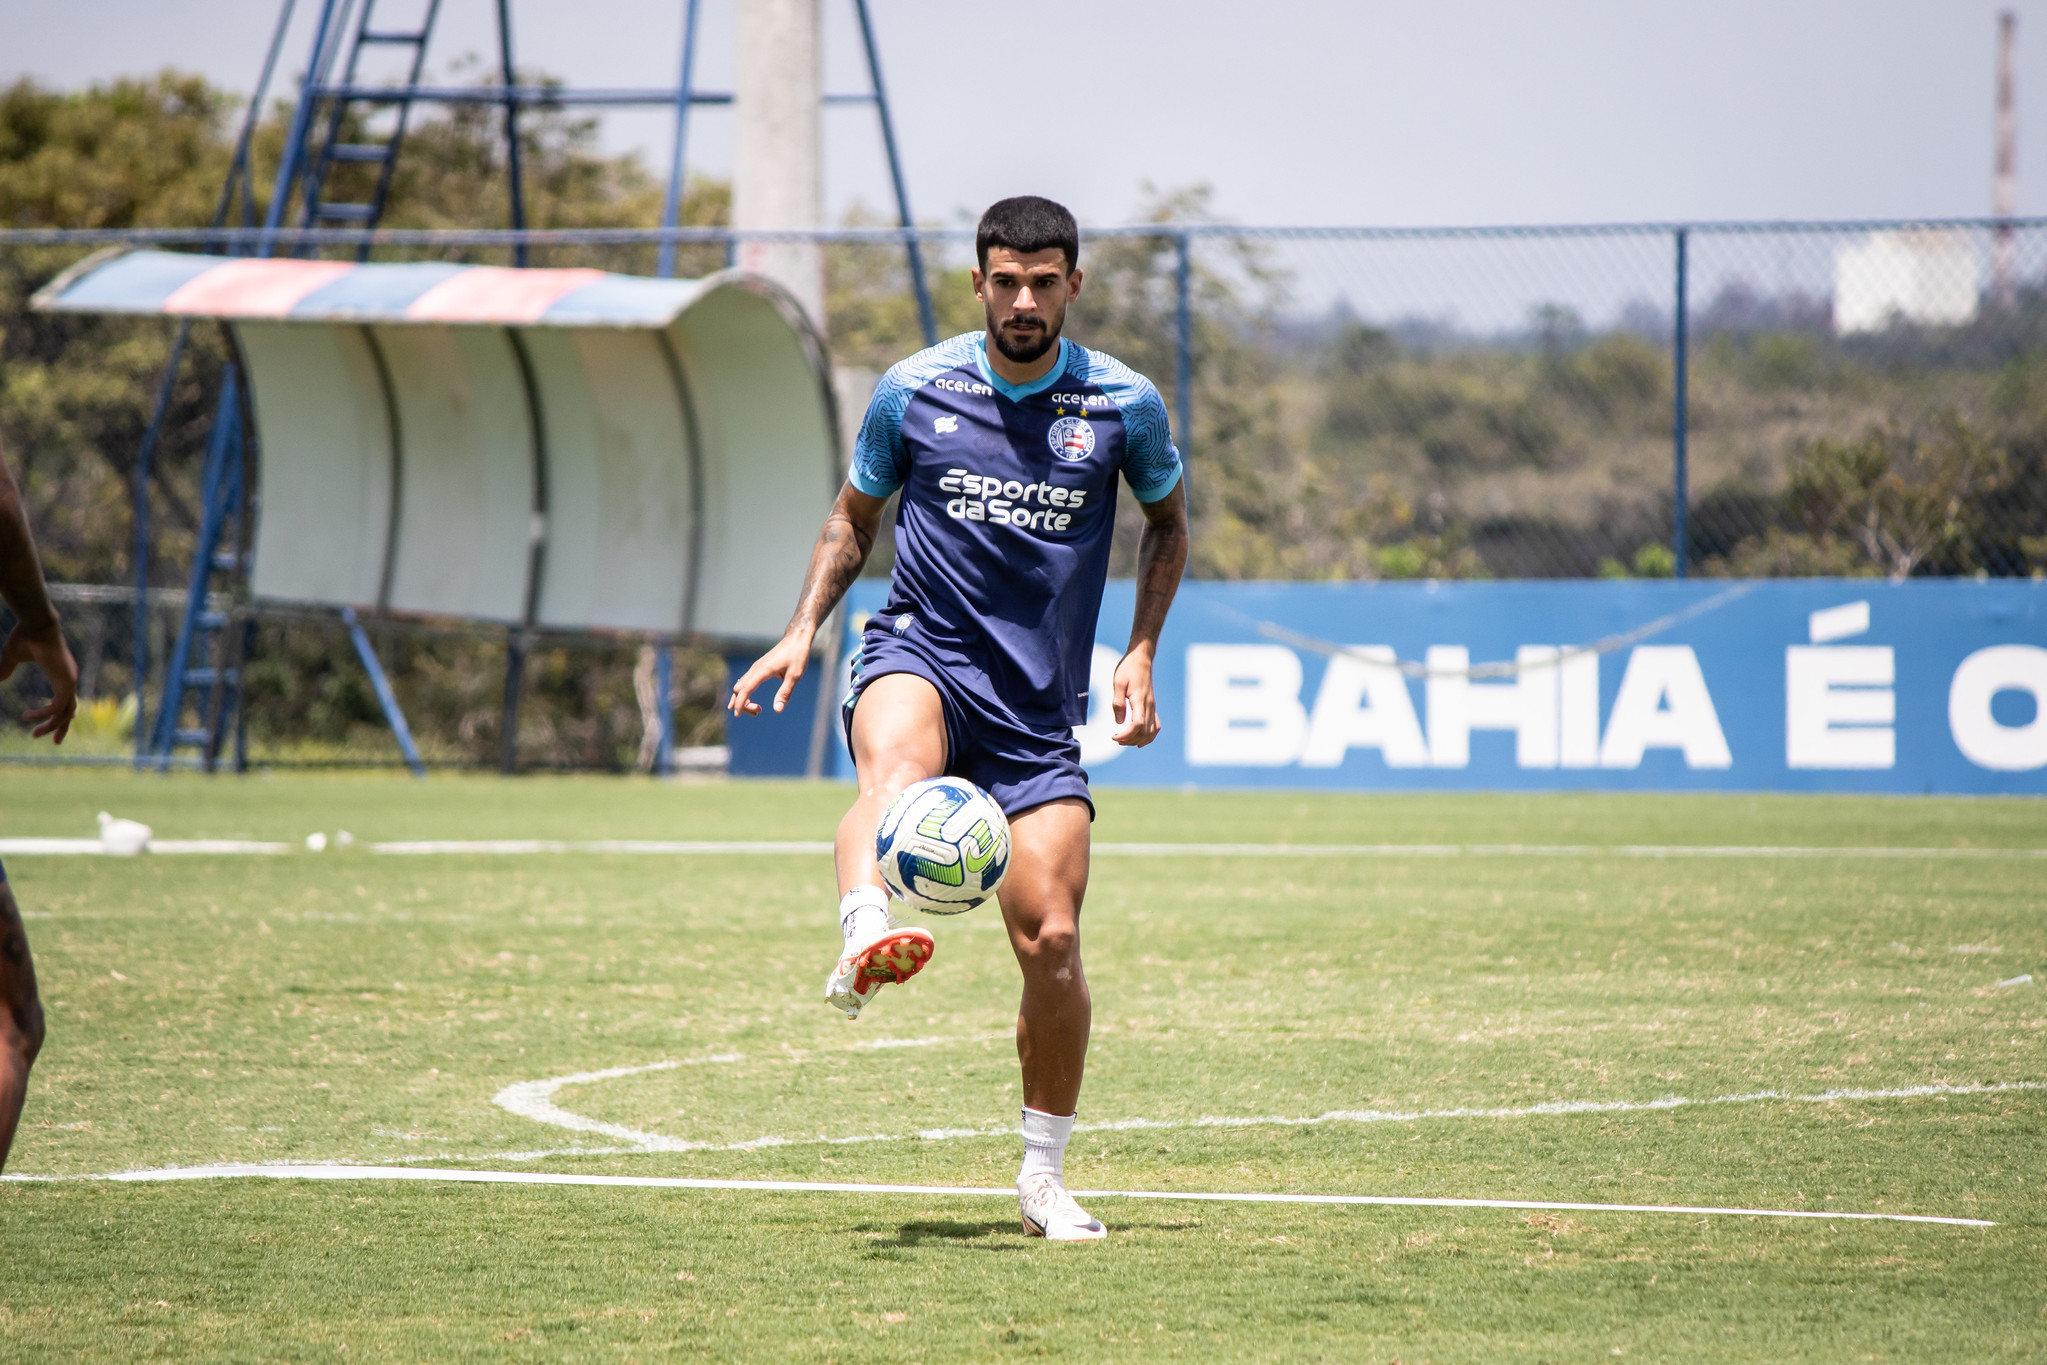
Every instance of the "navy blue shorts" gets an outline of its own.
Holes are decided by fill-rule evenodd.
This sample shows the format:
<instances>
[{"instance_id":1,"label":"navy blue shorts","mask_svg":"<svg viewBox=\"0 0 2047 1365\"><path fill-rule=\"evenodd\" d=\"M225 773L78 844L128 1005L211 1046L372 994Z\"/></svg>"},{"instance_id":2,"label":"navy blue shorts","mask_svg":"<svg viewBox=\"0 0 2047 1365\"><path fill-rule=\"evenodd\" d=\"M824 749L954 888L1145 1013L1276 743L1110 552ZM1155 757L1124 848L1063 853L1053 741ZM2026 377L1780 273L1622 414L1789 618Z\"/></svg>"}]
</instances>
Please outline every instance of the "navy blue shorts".
<instances>
[{"instance_id":1,"label":"navy blue shorts","mask_svg":"<svg viewBox=\"0 0 2047 1365\"><path fill-rule=\"evenodd\" d=\"M1080 748L1069 727L1043 728L1025 724L992 699L959 684L944 667L908 641L882 630L864 631L861 645L852 662L852 689L841 715L850 751L853 713L864 687L883 675L906 673L927 679L939 693L945 725L947 757L944 775L960 777L986 790L1009 818L1056 799L1071 797L1087 802L1091 821L1095 813L1086 773L1080 764Z\"/></svg>"}]
</instances>

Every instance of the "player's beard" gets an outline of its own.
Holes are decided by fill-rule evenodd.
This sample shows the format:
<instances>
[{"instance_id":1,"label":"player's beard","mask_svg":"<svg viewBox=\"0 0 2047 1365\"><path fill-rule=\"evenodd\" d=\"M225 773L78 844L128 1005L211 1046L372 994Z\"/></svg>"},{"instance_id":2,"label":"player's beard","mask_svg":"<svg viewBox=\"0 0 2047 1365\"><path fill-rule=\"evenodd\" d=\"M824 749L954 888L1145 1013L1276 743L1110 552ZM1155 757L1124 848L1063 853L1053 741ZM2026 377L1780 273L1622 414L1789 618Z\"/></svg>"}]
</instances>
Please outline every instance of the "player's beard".
<instances>
[{"instance_id":1,"label":"player's beard","mask_svg":"<svg viewBox=\"0 0 2047 1365\"><path fill-rule=\"evenodd\" d=\"M1020 333L1009 328L998 326L991 310L985 310L988 329L1002 355L1013 363L1030 364L1042 358L1056 343L1063 326L1049 326L1041 319L1035 319L1037 326Z\"/></svg>"}]
</instances>

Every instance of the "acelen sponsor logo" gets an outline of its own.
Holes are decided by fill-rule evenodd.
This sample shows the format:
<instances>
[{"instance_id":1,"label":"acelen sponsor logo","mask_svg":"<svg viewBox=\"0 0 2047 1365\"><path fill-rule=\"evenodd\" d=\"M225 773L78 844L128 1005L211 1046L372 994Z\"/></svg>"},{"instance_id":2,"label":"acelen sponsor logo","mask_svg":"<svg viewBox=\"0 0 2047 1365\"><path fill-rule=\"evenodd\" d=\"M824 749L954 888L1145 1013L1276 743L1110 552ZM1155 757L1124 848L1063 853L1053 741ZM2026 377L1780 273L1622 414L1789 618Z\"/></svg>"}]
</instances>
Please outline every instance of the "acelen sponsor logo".
<instances>
[{"instance_id":1,"label":"acelen sponsor logo","mask_svg":"<svg viewBox=\"0 0 2047 1365\"><path fill-rule=\"evenodd\" d=\"M961 494L945 503L947 513L956 519L978 521L1040 531L1063 531L1071 525L1074 513L1084 505L1087 491L1046 483L1026 483L979 475L954 467L940 481L941 491Z\"/></svg>"},{"instance_id":2,"label":"acelen sponsor logo","mask_svg":"<svg viewBox=\"0 0 2047 1365\"><path fill-rule=\"evenodd\" d=\"M1426 649L1420 707L1389 646L1355 645L1329 660L1313 700L1303 699L1303 660L1290 647L1268 644L1194 644L1187 649L1185 755L1190 766L1338 768L1354 750L1377 750L1388 769L1464 769L1470 765L1473 731L1512 731L1516 768L1638 770L1651 750L1675 751L1690 770L1727 770L1735 765L1720 712L1692 646L1638 645L1624 653L1619 687L1602 723L1601 655L1550 645L1522 645L1515 653L1516 672L1510 680L1474 680L1467 647L1440 645ZM1871 630L1870 603L1861 601L1809 613L1808 643L1786 646L1783 677L1784 763L1787 770L1887 771L1897 766L1896 648L1841 642ZM1950 739L1963 758L1980 769L2013 773L2047 767L2047 648L2002 643L1973 651L1959 663L1949 683L1945 718ZM1759 679L1720 700L1739 709L1767 703L1768 681ZM2001 709L1999 695L2022 694Z\"/></svg>"}]
</instances>

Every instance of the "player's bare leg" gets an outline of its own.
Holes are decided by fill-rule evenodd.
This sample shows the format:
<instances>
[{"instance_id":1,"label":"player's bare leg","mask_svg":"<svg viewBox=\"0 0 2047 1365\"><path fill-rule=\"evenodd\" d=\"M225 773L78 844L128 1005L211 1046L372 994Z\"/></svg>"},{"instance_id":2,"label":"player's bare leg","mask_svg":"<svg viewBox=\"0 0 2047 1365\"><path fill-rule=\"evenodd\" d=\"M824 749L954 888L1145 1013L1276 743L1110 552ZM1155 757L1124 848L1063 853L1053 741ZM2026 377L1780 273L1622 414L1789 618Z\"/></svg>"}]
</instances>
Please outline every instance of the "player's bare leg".
<instances>
[{"instance_id":1,"label":"player's bare leg","mask_svg":"<svg viewBox=\"0 0 2047 1365\"><path fill-rule=\"evenodd\" d=\"M867 683L854 709L850 737L857 770L858 795L837 830L835 852L844 943L839 962L827 983L827 1000L853 1018L883 984L903 982L920 970L932 953L935 943L926 929L893 926L875 855L875 831L887 806L905 787L942 772L947 758L944 719L939 694L928 680L911 674L889 674Z\"/></svg>"},{"instance_id":2,"label":"player's bare leg","mask_svg":"<svg viewBox=\"0 0 2047 1365\"><path fill-rule=\"evenodd\" d=\"M859 886L883 886L875 856L875 834L883 812L900 792L916 782L942 774L946 761L946 735L940 695L927 679L911 674L890 674L873 680L862 690L851 722L851 740L857 775L857 798L838 827L835 857L841 895Z\"/></svg>"},{"instance_id":3,"label":"player's bare leg","mask_svg":"<svg viewBox=\"0 0 2047 1365\"><path fill-rule=\"evenodd\" d=\"M22 920L7 882L0 878L0 1169L4 1169L24 1101L29 1073L44 1040L44 1018L37 991L35 975Z\"/></svg>"},{"instance_id":4,"label":"player's bare leg","mask_svg":"<svg viewBox=\"0 0 2047 1365\"><path fill-rule=\"evenodd\" d=\"M1011 821L1012 861L997 896L1024 982L1016 1036L1022 1072L1024 1105L1043 1112L1064 1115L1074 1113L1080 1091L1091 1024L1091 1003L1081 963L1078 921L1089 872L1089 809L1081 799L1061 798L1020 813Z\"/></svg>"},{"instance_id":5,"label":"player's bare leg","mask_svg":"<svg viewBox=\"0 0 2047 1365\"><path fill-rule=\"evenodd\" d=\"M1078 921L1089 873L1090 815L1086 802L1064 797L1024 811L1011 820L1012 862L998 894L1011 944L1025 979L1016 1035L1023 1080L1025 1160L1018 1184L1025 1232L1058 1240L1091 1240L1106 1235L1103 1228L1065 1194L1060 1165L1076 1112L1091 1025L1091 1002L1081 961Z\"/></svg>"}]
</instances>

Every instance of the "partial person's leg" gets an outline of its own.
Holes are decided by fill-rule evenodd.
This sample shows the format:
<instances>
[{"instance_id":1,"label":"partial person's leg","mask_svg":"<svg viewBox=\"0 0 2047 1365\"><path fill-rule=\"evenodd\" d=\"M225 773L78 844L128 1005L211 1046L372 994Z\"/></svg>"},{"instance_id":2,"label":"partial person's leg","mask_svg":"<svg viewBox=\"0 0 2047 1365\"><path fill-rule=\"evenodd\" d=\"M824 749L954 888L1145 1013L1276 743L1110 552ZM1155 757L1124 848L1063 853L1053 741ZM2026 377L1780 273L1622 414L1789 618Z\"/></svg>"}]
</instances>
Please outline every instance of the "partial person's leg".
<instances>
[{"instance_id":1,"label":"partial person's leg","mask_svg":"<svg viewBox=\"0 0 2047 1365\"><path fill-rule=\"evenodd\" d=\"M44 1018L25 931L9 885L0 871L0 1170L4 1170L25 1098L29 1072L44 1039Z\"/></svg>"},{"instance_id":2,"label":"partial person's leg","mask_svg":"<svg viewBox=\"0 0 2047 1365\"><path fill-rule=\"evenodd\" d=\"M856 763L858 794L836 833L835 858L841 897L839 911L844 947L826 986L826 1000L853 1019L884 983L904 983L928 962L936 945L928 930L891 924L887 897L875 857L875 831L888 805L906 787L944 771L947 741L942 703L934 684L921 676L899 673L876 677L863 688L853 711L849 739Z\"/></svg>"},{"instance_id":3,"label":"partial person's leg","mask_svg":"<svg viewBox=\"0 0 2047 1365\"><path fill-rule=\"evenodd\" d=\"M1068 796L1026 810L1011 821L1012 861L999 893L1005 923L1025 981L1016 1035L1023 1080L1025 1154L1018 1181L1021 1214L1026 1233L1058 1240L1090 1240L1106 1236L1105 1228L1075 1203L1063 1187L1063 1156L1075 1119L1091 1024L1091 1003L1081 960L1078 919L1088 879L1091 811L1085 801Z\"/></svg>"}]
</instances>

